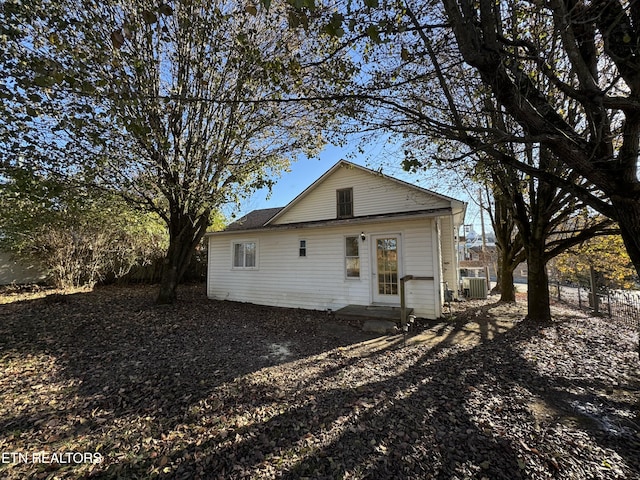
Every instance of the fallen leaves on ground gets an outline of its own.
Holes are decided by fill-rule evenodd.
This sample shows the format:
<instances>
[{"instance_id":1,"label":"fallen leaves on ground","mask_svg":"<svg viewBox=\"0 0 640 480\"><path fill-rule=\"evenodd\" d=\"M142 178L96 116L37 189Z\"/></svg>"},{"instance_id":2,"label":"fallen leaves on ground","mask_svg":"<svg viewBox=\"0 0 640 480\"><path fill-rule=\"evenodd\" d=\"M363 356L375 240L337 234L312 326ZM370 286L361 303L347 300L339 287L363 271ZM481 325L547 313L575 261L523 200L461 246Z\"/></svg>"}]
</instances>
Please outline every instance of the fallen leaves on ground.
<instances>
[{"instance_id":1,"label":"fallen leaves on ground","mask_svg":"<svg viewBox=\"0 0 640 480\"><path fill-rule=\"evenodd\" d=\"M202 285L184 287L175 306L155 306L153 287L103 287L91 292L60 294L3 304L0 314L0 477L9 479L100 478L323 479L450 478L455 479L640 478L639 382L636 332L627 326L556 305L552 325L539 325L523 320L523 305L500 305L494 299L456 304L449 320L425 321L408 336L373 336L318 312L207 300ZM75 452L92 456L63 456Z\"/></svg>"}]
</instances>

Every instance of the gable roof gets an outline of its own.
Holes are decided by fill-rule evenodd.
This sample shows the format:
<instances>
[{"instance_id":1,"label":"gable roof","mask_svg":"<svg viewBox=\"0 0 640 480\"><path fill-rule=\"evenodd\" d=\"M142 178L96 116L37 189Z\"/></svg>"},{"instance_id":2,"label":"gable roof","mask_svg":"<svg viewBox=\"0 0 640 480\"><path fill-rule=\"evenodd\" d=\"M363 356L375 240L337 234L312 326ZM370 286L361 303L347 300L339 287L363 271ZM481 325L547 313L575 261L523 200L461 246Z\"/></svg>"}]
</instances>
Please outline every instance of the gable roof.
<instances>
[{"instance_id":1,"label":"gable roof","mask_svg":"<svg viewBox=\"0 0 640 480\"><path fill-rule=\"evenodd\" d=\"M275 215L283 209L283 207L278 207L272 208L254 210L250 212L226 227L224 231L236 231L253 229L262 227Z\"/></svg>"},{"instance_id":2,"label":"gable roof","mask_svg":"<svg viewBox=\"0 0 640 480\"><path fill-rule=\"evenodd\" d=\"M271 208L254 210L227 226L224 232L228 232L283 227L298 227L304 225L341 223L347 221L351 223L361 221L416 215L441 215L447 213L457 215L463 213L466 208L466 203L456 199L423 188L402 180L382 174L381 172L369 169L344 160L340 160L302 192L284 207ZM321 219L309 221L279 224L277 219L281 218L313 192L329 177L338 170L344 167L361 171L395 183L403 187L447 202L446 207L442 205L436 207L426 208L422 207L415 210L389 213L377 213L356 217L345 220L335 219Z\"/></svg>"},{"instance_id":3,"label":"gable roof","mask_svg":"<svg viewBox=\"0 0 640 480\"><path fill-rule=\"evenodd\" d=\"M323 182L335 172L341 168L345 167L359 170L368 174L374 175L396 183L402 186L449 202L457 204L464 210L467 206L464 202L445 195L440 194L393 177L385 175L380 171L376 171L353 163L345 160L340 160L301 193L290 202L276 214L265 223L266 227L276 222L299 203L312 192L318 188Z\"/></svg>"}]
</instances>

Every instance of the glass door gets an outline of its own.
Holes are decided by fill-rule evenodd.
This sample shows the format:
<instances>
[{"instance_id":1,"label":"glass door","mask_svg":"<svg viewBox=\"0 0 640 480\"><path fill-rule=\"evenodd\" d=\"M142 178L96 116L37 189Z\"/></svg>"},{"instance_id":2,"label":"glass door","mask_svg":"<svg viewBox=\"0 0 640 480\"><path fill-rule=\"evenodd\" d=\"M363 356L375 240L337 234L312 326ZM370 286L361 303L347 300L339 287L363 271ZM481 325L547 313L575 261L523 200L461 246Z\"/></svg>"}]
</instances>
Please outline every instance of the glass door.
<instances>
[{"instance_id":1,"label":"glass door","mask_svg":"<svg viewBox=\"0 0 640 480\"><path fill-rule=\"evenodd\" d=\"M376 236L373 240L375 244L375 258L373 262L374 269L373 282L373 299L376 303L399 304L399 236Z\"/></svg>"}]
</instances>

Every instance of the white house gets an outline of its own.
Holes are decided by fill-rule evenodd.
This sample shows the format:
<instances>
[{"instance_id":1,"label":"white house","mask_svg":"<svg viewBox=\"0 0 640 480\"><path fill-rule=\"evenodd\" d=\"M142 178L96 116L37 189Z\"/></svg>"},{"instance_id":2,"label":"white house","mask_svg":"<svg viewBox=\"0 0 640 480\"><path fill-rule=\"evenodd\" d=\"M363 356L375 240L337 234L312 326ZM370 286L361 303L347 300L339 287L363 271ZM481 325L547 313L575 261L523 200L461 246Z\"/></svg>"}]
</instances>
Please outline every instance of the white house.
<instances>
[{"instance_id":1,"label":"white house","mask_svg":"<svg viewBox=\"0 0 640 480\"><path fill-rule=\"evenodd\" d=\"M440 317L446 283L456 293L458 284L457 233L463 222L466 207L465 203L345 161L340 161L285 207L253 211L230 225L223 231L208 234L208 297L266 305L325 310L335 310L348 305L377 305L400 306L400 279L407 276L415 277L405 283L405 303L418 317L435 318Z\"/></svg>"}]
</instances>

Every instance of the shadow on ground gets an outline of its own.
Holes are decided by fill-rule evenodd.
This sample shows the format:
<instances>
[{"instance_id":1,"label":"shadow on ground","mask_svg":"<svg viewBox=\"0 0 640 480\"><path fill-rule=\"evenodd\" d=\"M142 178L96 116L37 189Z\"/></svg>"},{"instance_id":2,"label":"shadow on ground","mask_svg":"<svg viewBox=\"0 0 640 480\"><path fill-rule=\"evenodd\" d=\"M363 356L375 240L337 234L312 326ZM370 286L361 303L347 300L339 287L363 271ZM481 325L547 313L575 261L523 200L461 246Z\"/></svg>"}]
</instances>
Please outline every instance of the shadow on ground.
<instances>
[{"instance_id":1,"label":"shadow on ground","mask_svg":"<svg viewBox=\"0 0 640 480\"><path fill-rule=\"evenodd\" d=\"M625 358L629 340L597 344L599 333L574 343L579 326L568 316L542 331L537 325L522 321L521 308L487 303L458 311L454 320L430 323L404 340L403 335L375 337L328 319L324 313L205 300L203 287L186 288L177 306L154 307L150 288L111 288L68 297L36 300L0 307L1 397L0 446L7 451L99 451L105 460L97 465L0 465L0 472L9 479L54 472L61 478L95 477L110 478L406 478L630 478L639 471L640 449L632 415L638 399L637 378L613 370L612 364ZM604 375L593 375L603 369L627 395L610 396ZM600 414L586 405L600 405ZM563 358L575 355L573 363Z\"/></svg>"}]
</instances>

